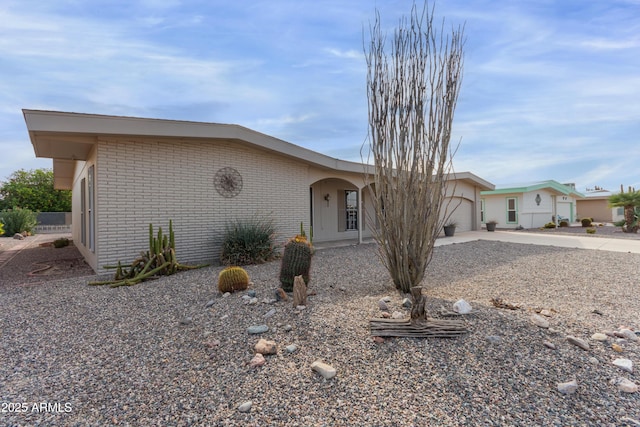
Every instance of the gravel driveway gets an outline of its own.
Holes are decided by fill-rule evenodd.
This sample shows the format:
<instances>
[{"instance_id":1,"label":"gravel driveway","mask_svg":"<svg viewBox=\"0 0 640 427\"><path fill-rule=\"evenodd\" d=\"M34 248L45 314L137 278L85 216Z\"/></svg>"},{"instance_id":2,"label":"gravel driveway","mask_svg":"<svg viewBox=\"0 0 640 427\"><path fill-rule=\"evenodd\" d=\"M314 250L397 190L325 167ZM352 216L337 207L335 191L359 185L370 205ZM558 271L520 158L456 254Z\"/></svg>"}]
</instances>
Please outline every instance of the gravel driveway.
<instances>
[{"instance_id":1,"label":"gravel driveway","mask_svg":"<svg viewBox=\"0 0 640 427\"><path fill-rule=\"evenodd\" d=\"M464 297L474 308L464 319L470 332L457 339L422 339L390 338L376 344L369 333L368 320L382 315L377 301L388 295L390 310L409 313L376 256L375 244L319 250L313 260L308 307L298 311L290 302L271 302L278 284L279 262L247 267L259 302L249 305L246 291L224 297L216 291L218 267L209 267L126 288L89 287L85 278L1 285L0 338L0 425L95 426L111 425L318 426L516 426L632 426L640 417L640 394L620 391L622 378L639 385L640 342L618 342L614 336L599 342L590 338L594 333L613 332L622 326L640 331L640 255L483 241L437 247L424 284L432 314ZM258 368L249 367L259 337L275 341L279 351ZM318 359L337 369L336 377L327 381L309 368ZM544 309L550 328L536 327L529 318ZM559 393L557 384L574 380L579 384L574 394ZM492 297L523 307L517 311L497 308L491 304ZM622 357L637 365L628 373L611 362ZM568 343L567 334L588 341L589 351ZM270 330L260 335L248 335L248 326L266 324ZM249 413L238 412L238 405L251 401ZM293 353L284 348L295 344Z\"/></svg>"}]
</instances>

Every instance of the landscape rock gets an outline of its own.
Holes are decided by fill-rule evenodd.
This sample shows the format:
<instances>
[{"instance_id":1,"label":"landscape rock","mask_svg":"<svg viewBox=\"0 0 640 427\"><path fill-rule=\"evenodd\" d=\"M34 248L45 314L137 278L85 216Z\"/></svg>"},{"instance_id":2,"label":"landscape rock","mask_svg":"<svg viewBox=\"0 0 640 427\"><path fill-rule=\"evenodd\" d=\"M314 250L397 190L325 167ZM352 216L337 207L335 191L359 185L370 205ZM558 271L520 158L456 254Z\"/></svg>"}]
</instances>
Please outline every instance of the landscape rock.
<instances>
[{"instance_id":1,"label":"landscape rock","mask_svg":"<svg viewBox=\"0 0 640 427\"><path fill-rule=\"evenodd\" d=\"M612 380L611 382L616 385L620 391L627 393L634 393L638 392L639 388L639 386L632 381L628 379L622 377L618 377L618 378Z\"/></svg>"},{"instance_id":2,"label":"landscape rock","mask_svg":"<svg viewBox=\"0 0 640 427\"><path fill-rule=\"evenodd\" d=\"M276 288L275 295L276 301L288 301L289 298L283 288L278 288L277 290Z\"/></svg>"},{"instance_id":3,"label":"landscape rock","mask_svg":"<svg viewBox=\"0 0 640 427\"><path fill-rule=\"evenodd\" d=\"M628 329L620 329L619 331L615 332L615 335L621 338L627 339L627 340L631 342L635 342L639 340L640 339L632 330Z\"/></svg>"},{"instance_id":4,"label":"landscape rock","mask_svg":"<svg viewBox=\"0 0 640 427\"><path fill-rule=\"evenodd\" d=\"M297 350L297 346L294 344L289 344L291 345L287 345L285 348L288 353L292 353L296 351Z\"/></svg>"},{"instance_id":5,"label":"landscape rock","mask_svg":"<svg viewBox=\"0 0 640 427\"><path fill-rule=\"evenodd\" d=\"M328 379L335 377L337 373L336 369L329 365L321 361L317 360L311 364L311 369L316 372L320 374L323 378Z\"/></svg>"},{"instance_id":6,"label":"landscape rock","mask_svg":"<svg viewBox=\"0 0 640 427\"><path fill-rule=\"evenodd\" d=\"M381 313L381 317L384 318L390 318L391 316L391 315L388 311L384 311Z\"/></svg>"},{"instance_id":7,"label":"landscape rock","mask_svg":"<svg viewBox=\"0 0 640 427\"><path fill-rule=\"evenodd\" d=\"M286 332L290 332L292 330L292 326L288 324L284 326L283 329Z\"/></svg>"},{"instance_id":8,"label":"landscape rock","mask_svg":"<svg viewBox=\"0 0 640 427\"><path fill-rule=\"evenodd\" d=\"M247 300L247 304L250 305L256 305L258 303L258 299L255 297L254 297Z\"/></svg>"},{"instance_id":9,"label":"landscape rock","mask_svg":"<svg viewBox=\"0 0 640 427\"><path fill-rule=\"evenodd\" d=\"M184 317L180 322L181 325L191 325L189 324L193 323L193 319L190 317Z\"/></svg>"},{"instance_id":10,"label":"landscape rock","mask_svg":"<svg viewBox=\"0 0 640 427\"><path fill-rule=\"evenodd\" d=\"M615 352L622 353L623 351L623 347L616 343L613 343L611 346L611 347Z\"/></svg>"},{"instance_id":11,"label":"landscape rock","mask_svg":"<svg viewBox=\"0 0 640 427\"><path fill-rule=\"evenodd\" d=\"M548 329L550 325L548 320L547 320L543 317L537 314L533 314L530 319L535 325L541 328Z\"/></svg>"},{"instance_id":12,"label":"landscape rock","mask_svg":"<svg viewBox=\"0 0 640 427\"><path fill-rule=\"evenodd\" d=\"M13 237L15 239L19 240L23 240L25 239L25 235L24 237L23 235L19 233L15 233Z\"/></svg>"},{"instance_id":13,"label":"landscape rock","mask_svg":"<svg viewBox=\"0 0 640 427\"><path fill-rule=\"evenodd\" d=\"M568 342L586 351L588 351L590 348L588 343L582 339L574 337L575 336L567 336L566 338Z\"/></svg>"},{"instance_id":14,"label":"landscape rock","mask_svg":"<svg viewBox=\"0 0 640 427\"><path fill-rule=\"evenodd\" d=\"M540 311L540 315L547 317L552 317L552 313L551 311L547 309L544 309Z\"/></svg>"},{"instance_id":15,"label":"landscape rock","mask_svg":"<svg viewBox=\"0 0 640 427\"><path fill-rule=\"evenodd\" d=\"M459 300L453 304L453 311L460 314L467 314L471 312L472 308L470 304L466 301L463 299Z\"/></svg>"},{"instance_id":16,"label":"landscape rock","mask_svg":"<svg viewBox=\"0 0 640 427\"><path fill-rule=\"evenodd\" d=\"M252 402L250 401L248 401L243 403L237 407L238 411L242 413L246 413L250 412L252 406Z\"/></svg>"},{"instance_id":17,"label":"landscape rock","mask_svg":"<svg viewBox=\"0 0 640 427\"><path fill-rule=\"evenodd\" d=\"M567 395L575 393L577 389L578 385L576 379L571 381L557 384L557 388L559 392Z\"/></svg>"},{"instance_id":18,"label":"landscape rock","mask_svg":"<svg viewBox=\"0 0 640 427\"><path fill-rule=\"evenodd\" d=\"M486 337L487 341L488 341L493 344L500 344L502 341L502 337L493 335L492 336L488 336Z\"/></svg>"},{"instance_id":19,"label":"landscape rock","mask_svg":"<svg viewBox=\"0 0 640 427\"><path fill-rule=\"evenodd\" d=\"M591 337L592 340L599 341L605 341L609 338L606 334L602 333L594 333Z\"/></svg>"},{"instance_id":20,"label":"landscape rock","mask_svg":"<svg viewBox=\"0 0 640 427\"><path fill-rule=\"evenodd\" d=\"M389 308L386 301L384 299L380 299L378 302L378 306L381 311L389 311Z\"/></svg>"},{"instance_id":21,"label":"landscape rock","mask_svg":"<svg viewBox=\"0 0 640 427\"><path fill-rule=\"evenodd\" d=\"M267 332L270 328L265 324L261 325L253 325L248 328L247 331L250 334L259 334Z\"/></svg>"},{"instance_id":22,"label":"landscape rock","mask_svg":"<svg viewBox=\"0 0 640 427\"><path fill-rule=\"evenodd\" d=\"M215 304L215 300L213 299L211 300L210 300L206 303L205 308L209 308L213 306Z\"/></svg>"},{"instance_id":23,"label":"landscape rock","mask_svg":"<svg viewBox=\"0 0 640 427\"><path fill-rule=\"evenodd\" d=\"M412 307L412 303L411 299L407 298L404 298L402 302L402 306L406 308L410 308Z\"/></svg>"},{"instance_id":24,"label":"landscape rock","mask_svg":"<svg viewBox=\"0 0 640 427\"><path fill-rule=\"evenodd\" d=\"M556 345L553 343L549 341L543 341L543 345L548 348L554 350L556 350Z\"/></svg>"},{"instance_id":25,"label":"landscape rock","mask_svg":"<svg viewBox=\"0 0 640 427\"><path fill-rule=\"evenodd\" d=\"M600 363L598 359L595 357L591 357L588 359L590 363L594 365L598 365Z\"/></svg>"},{"instance_id":26,"label":"landscape rock","mask_svg":"<svg viewBox=\"0 0 640 427\"><path fill-rule=\"evenodd\" d=\"M266 362L266 360L263 355L264 354L258 353L256 353L249 363L250 367L253 368L259 367L263 366Z\"/></svg>"},{"instance_id":27,"label":"landscape rock","mask_svg":"<svg viewBox=\"0 0 640 427\"><path fill-rule=\"evenodd\" d=\"M386 297L381 298L381 300L387 303L391 302L392 300L393 299L389 296L384 296Z\"/></svg>"},{"instance_id":28,"label":"landscape rock","mask_svg":"<svg viewBox=\"0 0 640 427\"><path fill-rule=\"evenodd\" d=\"M627 372L632 373L633 373L633 363L631 360L623 358L617 358L619 359L615 359L612 363L616 366Z\"/></svg>"},{"instance_id":29,"label":"landscape rock","mask_svg":"<svg viewBox=\"0 0 640 427\"><path fill-rule=\"evenodd\" d=\"M306 305L297 305L296 308L298 311L302 311L306 309Z\"/></svg>"},{"instance_id":30,"label":"landscape rock","mask_svg":"<svg viewBox=\"0 0 640 427\"><path fill-rule=\"evenodd\" d=\"M271 317L275 315L276 313L276 309L272 309L265 313L263 317L266 319Z\"/></svg>"},{"instance_id":31,"label":"landscape rock","mask_svg":"<svg viewBox=\"0 0 640 427\"><path fill-rule=\"evenodd\" d=\"M249 296L251 298L255 298L257 295L256 290L250 290L247 292L247 296Z\"/></svg>"},{"instance_id":32,"label":"landscape rock","mask_svg":"<svg viewBox=\"0 0 640 427\"><path fill-rule=\"evenodd\" d=\"M384 343L385 341L383 337L377 336L373 336L372 339L375 343L380 344Z\"/></svg>"},{"instance_id":33,"label":"landscape rock","mask_svg":"<svg viewBox=\"0 0 640 427\"><path fill-rule=\"evenodd\" d=\"M405 317L404 313L398 311L394 311L391 316L392 319L403 319Z\"/></svg>"},{"instance_id":34,"label":"landscape rock","mask_svg":"<svg viewBox=\"0 0 640 427\"><path fill-rule=\"evenodd\" d=\"M254 347L254 350L258 353L264 355L277 354L277 346L275 342L261 338L258 342Z\"/></svg>"}]
</instances>

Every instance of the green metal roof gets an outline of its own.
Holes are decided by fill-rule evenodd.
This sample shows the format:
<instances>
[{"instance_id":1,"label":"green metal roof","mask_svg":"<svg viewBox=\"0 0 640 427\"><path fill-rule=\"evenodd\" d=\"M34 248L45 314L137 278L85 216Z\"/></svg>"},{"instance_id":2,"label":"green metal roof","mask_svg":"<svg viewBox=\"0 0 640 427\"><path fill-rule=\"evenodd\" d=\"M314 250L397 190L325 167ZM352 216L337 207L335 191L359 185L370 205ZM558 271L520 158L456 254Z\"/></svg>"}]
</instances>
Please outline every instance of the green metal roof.
<instances>
[{"instance_id":1,"label":"green metal roof","mask_svg":"<svg viewBox=\"0 0 640 427\"><path fill-rule=\"evenodd\" d=\"M564 195L571 195L580 198L584 198L585 195L568 186L553 180L544 181L535 183L515 185L508 187L501 187L494 189L496 190L481 191L481 195L497 195L504 194L523 193L535 191L537 190L548 189Z\"/></svg>"}]
</instances>

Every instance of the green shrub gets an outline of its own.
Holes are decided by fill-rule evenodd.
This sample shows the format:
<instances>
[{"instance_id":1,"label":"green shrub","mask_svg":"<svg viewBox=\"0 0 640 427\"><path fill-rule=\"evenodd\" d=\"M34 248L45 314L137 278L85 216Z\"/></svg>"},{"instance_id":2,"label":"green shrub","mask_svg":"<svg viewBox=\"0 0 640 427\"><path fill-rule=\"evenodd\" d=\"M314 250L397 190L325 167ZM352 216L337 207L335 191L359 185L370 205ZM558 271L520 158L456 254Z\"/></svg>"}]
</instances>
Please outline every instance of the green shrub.
<instances>
[{"instance_id":1,"label":"green shrub","mask_svg":"<svg viewBox=\"0 0 640 427\"><path fill-rule=\"evenodd\" d=\"M556 228L556 224L553 222L548 222L550 223L546 223L544 226L545 229L554 229Z\"/></svg>"},{"instance_id":2,"label":"green shrub","mask_svg":"<svg viewBox=\"0 0 640 427\"><path fill-rule=\"evenodd\" d=\"M4 226L2 222L0 222L0 236L3 236L4 234L4 230L3 226Z\"/></svg>"},{"instance_id":3,"label":"green shrub","mask_svg":"<svg viewBox=\"0 0 640 427\"><path fill-rule=\"evenodd\" d=\"M28 209L15 208L4 210L0 213L0 219L4 225L4 235L8 236L12 236L17 233L22 233L24 232L31 233L37 224L37 217L36 213Z\"/></svg>"},{"instance_id":4,"label":"green shrub","mask_svg":"<svg viewBox=\"0 0 640 427\"><path fill-rule=\"evenodd\" d=\"M595 234L596 232L596 228L587 228L586 231L587 234Z\"/></svg>"},{"instance_id":5,"label":"green shrub","mask_svg":"<svg viewBox=\"0 0 640 427\"><path fill-rule=\"evenodd\" d=\"M592 219L590 218L583 218L581 221L582 228L583 227L590 227L592 223Z\"/></svg>"},{"instance_id":6,"label":"green shrub","mask_svg":"<svg viewBox=\"0 0 640 427\"><path fill-rule=\"evenodd\" d=\"M226 226L225 234L222 245L221 262L225 265L243 265L264 263L275 259L277 254L274 241L275 231L275 227L272 219L264 217L254 217L247 220L238 220Z\"/></svg>"},{"instance_id":7,"label":"green shrub","mask_svg":"<svg viewBox=\"0 0 640 427\"><path fill-rule=\"evenodd\" d=\"M67 246L70 244L70 240L66 238L60 238L55 240L54 240L53 244L55 248L62 248Z\"/></svg>"},{"instance_id":8,"label":"green shrub","mask_svg":"<svg viewBox=\"0 0 640 427\"><path fill-rule=\"evenodd\" d=\"M563 220L561 222L560 220L559 226L562 227L569 227L569 223L567 221Z\"/></svg>"}]
</instances>

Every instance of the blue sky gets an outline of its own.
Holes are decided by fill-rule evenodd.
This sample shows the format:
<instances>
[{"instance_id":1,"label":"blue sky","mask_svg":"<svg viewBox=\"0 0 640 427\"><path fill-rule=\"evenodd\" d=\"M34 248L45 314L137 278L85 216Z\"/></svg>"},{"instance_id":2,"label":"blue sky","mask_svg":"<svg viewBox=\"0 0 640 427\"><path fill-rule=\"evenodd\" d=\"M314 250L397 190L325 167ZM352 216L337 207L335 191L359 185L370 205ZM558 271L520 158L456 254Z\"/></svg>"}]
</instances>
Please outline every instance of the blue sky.
<instances>
[{"instance_id":1,"label":"blue sky","mask_svg":"<svg viewBox=\"0 0 640 427\"><path fill-rule=\"evenodd\" d=\"M321 0L190 1L166 0L58 0L51 2L24 0L0 2L0 174L1 181L15 170L52 166L50 159L35 159L20 109L40 109L239 124L325 154L347 160L361 161L360 149L367 135L366 65L363 52L363 37L368 40L368 26L378 9L390 33L401 15L410 12L411 1ZM575 182L579 191L597 185L612 190L631 185L640 189L640 0L442 0L436 3L436 16L447 19L447 25L466 24L464 80L455 117L453 139L461 143L453 162L457 171L469 171L497 185L553 179L562 182Z\"/></svg>"}]
</instances>

